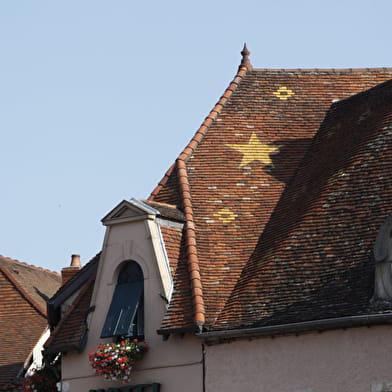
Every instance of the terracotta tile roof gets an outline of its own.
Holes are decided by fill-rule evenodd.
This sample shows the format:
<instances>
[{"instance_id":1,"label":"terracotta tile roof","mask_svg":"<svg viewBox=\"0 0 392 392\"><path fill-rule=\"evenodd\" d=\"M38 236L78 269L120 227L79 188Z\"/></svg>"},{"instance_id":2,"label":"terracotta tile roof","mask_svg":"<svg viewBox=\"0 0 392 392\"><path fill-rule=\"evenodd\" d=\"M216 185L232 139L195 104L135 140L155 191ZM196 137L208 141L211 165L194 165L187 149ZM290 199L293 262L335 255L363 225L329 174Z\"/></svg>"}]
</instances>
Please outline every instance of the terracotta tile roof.
<instances>
[{"instance_id":1,"label":"terracotta tile roof","mask_svg":"<svg viewBox=\"0 0 392 392\"><path fill-rule=\"evenodd\" d=\"M14 381L33 347L47 326L46 315L46 310L43 304L43 300L38 293L42 293L47 296L52 295L60 283L60 277L55 273L19 262L8 258L0 257L0 376L0 384L5 385Z\"/></svg>"},{"instance_id":2,"label":"terracotta tile roof","mask_svg":"<svg viewBox=\"0 0 392 392\"><path fill-rule=\"evenodd\" d=\"M170 263L171 274L174 281L175 279L179 262L182 256L181 253L183 237L183 230L179 228L162 226L160 227L163 239L165 244L165 247Z\"/></svg>"},{"instance_id":3,"label":"terracotta tile roof","mask_svg":"<svg viewBox=\"0 0 392 392\"><path fill-rule=\"evenodd\" d=\"M95 272L84 285L79 294L54 330L49 338L44 345L46 352L65 352L71 350L81 351L84 347L87 341L87 317L90 311L90 305L95 279Z\"/></svg>"},{"instance_id":4,"label":"terracotta tile roof","mask_svg":"<svg viewBox=\"0 0 392 392\"><path fill-rule=\"evenodd\" d=\"M184 150L145 203L158 210L162 217L185 222L183 229L161 225L161 229L172 270L174 290L170 305L159 332L165 334L203 327L212 330L229 329L383 311L372 308L369 303L373 283L371 250L376 231L390 211L389 180L385 181L389 163L387 153L390 118L386 102L390 101L390 82L355 96L350 97L392 78L392 68L326 70L312 69L279 70L253 69L245 49L242 62L234 79ZM66 347L80 347L92 286L91 280L61 322L47 345L54 350ZM385 158L386 166L379 163Z\"/></svg>"},{"instance_id":5,"label":"terracotta tile roof","mask_svg":"<svg viewBox=\"0 0 392 392\"><path fill-rule=\"evenodd\" d=\"M171 319L175 319L177 328L183 329L193 325L193 316L192 295L190 287L190 282L186 257L185 250L185 240L184 231L176 228L161 226L161 230L170 264L174 285L174 293L169 310ZM162 327L163 329L166 327L165 322Z\"/></svg>"},{"instance_id":6,"label":"terracotta tile roof","mask_svg":"<svg viewBox=\"0 0 392 392\"><path fill-rule=\"evenodd\" d=\"M85 342L87 330L86 319L89 312L92 293L98 265L101 253L99 253L94 257L78 272L62 286L48 302L48 312L49 324L53 330L50 337L45 344L45 349L49 352L56 352L82 349ZM61 319L61 305L75 293L78 293L71 305Z\"/></svg>"},{"instance_id":7,"label":"terracotta tile roof","mask_svg":"<svg viewBox=\"0 0 392 392\"><path fill-rule=\"evenodd\" d=\"M392 310L392 303L383 308L373 307L371 301L374 288L374 271L373 246L379 228L391 212L392 200L392 158L390 152L392 148L392 80L370 90L338 103L332 106L291 184L285 191L239 280L226 306L213 328L219 329L261 326L375 313Z\"/></svg>"},{"instance_id":8,"label":"terracotta tile roof","mask_svg":"<svg viewBox=\"0 0 392 392\"><path fill-rule=\"evenodd\" d=\"M162 179L152 193L148 200L158 202L166 202L170 204L182 207L182 202L178 184L178 180L176 166L174 163L167 171ZM154 196L159 194L159 198L155 200Z\"/></svg>"},{"instance_id":9,"label":"terracotta tile roof","mask_svg":"<svg viewBox=\"0 0 392 392\"><path fill-rule=\"evenodd\" d=\"M252 69L249 65L242 64L234 79L186 148L151 195L149 201L179 205L184 211L186 219L184 244L193 301L194 323L205 324L205 328L212 328L231 295L244 268L250 259L285 187L290 182L333 101L341 100L391 78L392 69L330 70L307 69L279 70ZM162 325L166 330L180 327L176 320L177 313L186 311L188 305L182 304L181 293L175 291L168 313Z\"/></svg>"},{"instance_id":10,"label":"terracotta tile roof","mask_svg":"<svg viewBox=\"0 0 392 392\"><path fill-rule=\"evenodd\" d=\"M5 268L18 284L25 292L29 300L34 302L40 310L46 314L46 302L45 298L50 298L57 290L61 283L61 277L58 273L51 271L15 260L0 255L0 267Z\"/></svg>"},{"instance_id":11,"label":"terracotta tile roof","mask_svg":"<svg viewBox=\"0 0 392 392\"><path fill-rule=\"evenodd\" d=\"M24 392L23 384L23 380L20 378L17 380L15 380L11 382L7 382L1 383L0 381L0 392ZM8 373L15 373L17 372L16 368L15 371L14 371L10 368L5 371Z\"/></svg>"}]
</instances>

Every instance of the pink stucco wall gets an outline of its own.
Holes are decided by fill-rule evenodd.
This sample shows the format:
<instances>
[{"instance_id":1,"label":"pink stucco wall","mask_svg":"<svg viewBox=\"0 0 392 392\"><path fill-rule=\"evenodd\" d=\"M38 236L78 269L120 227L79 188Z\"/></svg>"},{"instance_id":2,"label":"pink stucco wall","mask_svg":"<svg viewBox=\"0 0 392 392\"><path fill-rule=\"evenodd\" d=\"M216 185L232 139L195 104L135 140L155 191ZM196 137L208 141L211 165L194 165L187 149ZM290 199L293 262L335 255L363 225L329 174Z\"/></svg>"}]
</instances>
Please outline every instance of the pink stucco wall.
<instances>
[{"instance_id":1,"label":"pink stucco wall","mask_svg":"<svg viewBox=\"0 0 392 392\"><path fill-rule=\"evenodd\" d=\"M382 383L391 385L392 379L392 327L380 326L369 328L358 328L275 338L262 338L251 340L240 340L230 343L215 345L206 348L206 392L221 391L229 392L233 391L284 392L369 392L383 390L380 386Z\"/></svg>"}]
</instances>

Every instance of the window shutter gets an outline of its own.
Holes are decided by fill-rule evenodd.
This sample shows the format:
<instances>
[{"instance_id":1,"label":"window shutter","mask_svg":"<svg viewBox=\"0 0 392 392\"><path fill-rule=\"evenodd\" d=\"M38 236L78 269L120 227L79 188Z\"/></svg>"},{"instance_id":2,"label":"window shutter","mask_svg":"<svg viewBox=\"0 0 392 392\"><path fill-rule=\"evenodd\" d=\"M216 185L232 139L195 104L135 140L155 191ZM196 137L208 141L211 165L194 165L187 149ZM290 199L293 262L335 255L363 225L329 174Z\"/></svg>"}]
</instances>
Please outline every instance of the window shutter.
<instances>
[{"instance_id":1,"label":"window shutter","mask_svg":"<svg viewBox=\"0 0 392 392\"><path fill-rule=\"evenodd\" d=\"M105 321L101 335L101 338L123 335L126 336L132 333L134 321L143 290L143 282L137 281L139 282L133 282L118 284L113 295L112 301Z\"/></svg>"}]
</instances>

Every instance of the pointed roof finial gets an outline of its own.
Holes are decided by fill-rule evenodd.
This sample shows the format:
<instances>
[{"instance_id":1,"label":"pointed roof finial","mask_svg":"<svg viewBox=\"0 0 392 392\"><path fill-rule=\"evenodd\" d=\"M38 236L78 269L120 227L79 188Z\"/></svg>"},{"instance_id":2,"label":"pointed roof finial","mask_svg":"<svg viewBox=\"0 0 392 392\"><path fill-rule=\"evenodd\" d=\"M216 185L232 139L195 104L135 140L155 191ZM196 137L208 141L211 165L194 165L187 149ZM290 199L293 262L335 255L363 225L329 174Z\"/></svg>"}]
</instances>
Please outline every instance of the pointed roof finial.
<instances>
[{"instance_id":1,"label":"pointed roof finial","mask_svg":"<svg viewBox=\"0 0 392 392\"><path fill-rule=\"evenodd\" d=\"M250 52L247 47L246 43L244 43L244 46L242 51L241 52L242 57L241 66L243 66L247 67L248 70L251 70L252 68L252 67L251 63L249 59Z\"/></svg>"}]
</instances>

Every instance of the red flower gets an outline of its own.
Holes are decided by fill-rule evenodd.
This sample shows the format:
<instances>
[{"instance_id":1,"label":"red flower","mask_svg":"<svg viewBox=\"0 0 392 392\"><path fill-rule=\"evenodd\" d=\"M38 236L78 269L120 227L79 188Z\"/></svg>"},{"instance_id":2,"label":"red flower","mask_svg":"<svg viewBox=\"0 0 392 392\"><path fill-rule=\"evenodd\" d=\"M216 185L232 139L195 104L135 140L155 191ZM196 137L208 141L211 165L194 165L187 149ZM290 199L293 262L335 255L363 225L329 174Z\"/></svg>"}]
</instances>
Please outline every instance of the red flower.
<instances>
[{"instance_id":1,"label":"red flower","mask_svg":"<svg viewBox=\"0 0 392 392\"><path fill-rule=\"evenodd\" d=\"M128 380L133 365L141 361L147 349L147 345L144 341L142 342L137 339L126 339L118 343L110 343L98 346L96 352L92 351L89 355L89 360L92 367L96 372L98 374L102 374L108 379L114 378L123 380L124 382Z\"/></svg>"}]
</instances>

